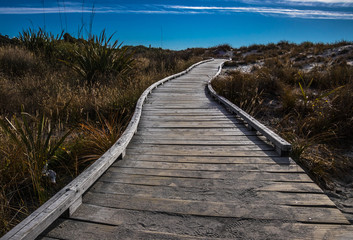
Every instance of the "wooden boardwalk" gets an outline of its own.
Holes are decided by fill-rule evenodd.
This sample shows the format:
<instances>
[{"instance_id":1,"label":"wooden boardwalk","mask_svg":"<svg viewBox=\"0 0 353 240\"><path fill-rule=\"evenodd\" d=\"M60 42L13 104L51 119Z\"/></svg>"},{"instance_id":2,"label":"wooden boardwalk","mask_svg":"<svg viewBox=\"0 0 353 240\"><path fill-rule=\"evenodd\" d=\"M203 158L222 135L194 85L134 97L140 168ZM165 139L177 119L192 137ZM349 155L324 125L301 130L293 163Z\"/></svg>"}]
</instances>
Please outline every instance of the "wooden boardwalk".
<instances>
[{"instance_id":1,"label":"wooden boardwalk","mask_svg":"<svg viewBox=\"0 0 353 240\"><path fill-rule=\"evenodd\" d=\"M216 60L198 66L187 74L173 80L154 90L143 107L142 116L137 132L128 147L124 159L115 163L83 196L83 203L72 216L59 218L40 238L44 239L221 239L353 239L353 228L333 203L296 163L288 157L279 157L275 150L253 131L248 130L238 118L230 114L207 95L205 85L216 72L222 60Z\"/></svg>"}]
</instances>

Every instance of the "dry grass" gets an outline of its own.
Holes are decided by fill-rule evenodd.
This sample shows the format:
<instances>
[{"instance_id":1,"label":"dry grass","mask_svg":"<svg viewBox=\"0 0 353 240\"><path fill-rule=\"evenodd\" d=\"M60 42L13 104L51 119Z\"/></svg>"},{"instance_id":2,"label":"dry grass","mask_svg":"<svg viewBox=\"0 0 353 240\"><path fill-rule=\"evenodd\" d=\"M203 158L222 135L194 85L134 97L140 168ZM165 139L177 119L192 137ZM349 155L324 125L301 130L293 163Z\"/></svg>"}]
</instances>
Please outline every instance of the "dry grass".
<instances>
[{"instance_id":1,"label":"dry grass","mask_svg":"<svg viewBox=\"0 0 353 240\"><path fill-rule=\"evenodd\" d=\"M141 47L123 47L119 45L108 49L109 39L104 34L94 39L98 41L88 41L81 39L55 37L40 30L36 32L31 30L22 32L22 37L16 46L4 44L0 49L0 117L9 129L0 128L0 235L4 234L48 198L75 177L108 149L119 137L130 119L139 96L148 86L164 77L180 71L203 58L197 54L204 51L198 50L173 51ZM55 150L53 145L34 144L33 149L40 145L42 150L52 150L50 157L33 152L37 160L29 159L29 152L21 141L35 139L38 134L40 120L33 118L27 129L23 133L13 132L21 138L16 142L9 133L13 130L6 119L21 119L22 108L30 116L46 116L42 134L48 137L48 132L43 130L55 124L56 128L50 138L50 142L61 142ZM54 170L57 174L56 184L51 183L42 173L44 168ZM63 142L60 141L63 133L74 128L76 129ZM93 67L82 62L81 55L97 67L93 72L89 72ZM119 67L122 61L130 70ZM25 124L22 119L16 129ZM84 57L79 49L87 51ZM111 68L100 68L102 64ZM136 64L132 65L131 58Z\"/></svg>"},{"instance_id":2,"label":"dry grass","mask_svg":"<svg viewBox=\"0 0 353 240\"><path fill-rule=\"evenodd\" d=\"M328 189L332 188L333 179L353 181L347 174L353 169L353 161L344 155L351 150L353 130L353 67L346 64L353 51L350 47L344 48L349 50L341 51L337 59L333 53L340 47L353 44L344 42L333 44L315 44L308 42L298 45L281 42L276 45L272 44L266 46L260 45L255 45L236 50L240 58L229 65L237 66L246 62L251 62L263 59L263 66L255 69L250 73L234 72L225 77L216 79L213 83L215 90L232 101L274 128L278 133L291 142L293 147L292 156L306 169L321 186ZM321 66L308 71L302 68L308 64L319 62L325 60ZM242 58L244 53L253 53ZM330 57L321 57L322 53ZM308 54L313 56L308 58ZM248 107L245 103L250 103Z\"/></svg>"}]
</instances>

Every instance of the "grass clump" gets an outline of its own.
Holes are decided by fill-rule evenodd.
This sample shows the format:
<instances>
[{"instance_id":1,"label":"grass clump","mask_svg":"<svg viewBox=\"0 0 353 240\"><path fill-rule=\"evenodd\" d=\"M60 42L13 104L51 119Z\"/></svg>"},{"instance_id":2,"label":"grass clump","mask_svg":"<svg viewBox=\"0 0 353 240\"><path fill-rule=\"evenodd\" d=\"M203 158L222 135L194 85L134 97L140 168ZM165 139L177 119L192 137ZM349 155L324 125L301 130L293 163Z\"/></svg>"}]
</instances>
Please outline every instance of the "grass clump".
<instances>
[{"instance_id":1,"label":"grass clump","mask_svg":"<svg viewBox=\"0 0 353 240\"><path fill-rule=\"evenodd\" d=\"M117 40L110 44L113 34L109 38L106 35L104 30L99 36L95 36L88 40L86 43L80 44L78 49L74 51L74 63L66 62L70 66L79 74L88 85L92 85L102 79L106 79L112 76L117 77L118 75L122 76L132 69L132 64L133 60L132 55L127 53L128 47L121 49L122 43L119 44Z\"/></svg>"},{"instance_id":2,"label":"grass clump","mask_svg":"<svg viewBox=\"0 0 353 240\"><path fill-rule=\"evenodd\" d=\"M17 150L18 158L22 165L20 170L28 175L32 183L33 189L40 204L44 203L47 199L46 192L42 184L42 174L49 174L53 183L55 183L55 173L51 169L51 173L47 168L49 163L55 156L56 152L65 139L70 133L70 131L54 141L53 136L55 129L55 125L51 125L50 120L43 115L34 117L25 112L21 112L20 118L13 117L12 121L6 118L6 120L0 120L0 126L5 134L7 134L10 141L9 144L13 145ZM8 163L11 163L11 158L12 154L3 149L4 157Z\"/></svg>"}]
</instances>

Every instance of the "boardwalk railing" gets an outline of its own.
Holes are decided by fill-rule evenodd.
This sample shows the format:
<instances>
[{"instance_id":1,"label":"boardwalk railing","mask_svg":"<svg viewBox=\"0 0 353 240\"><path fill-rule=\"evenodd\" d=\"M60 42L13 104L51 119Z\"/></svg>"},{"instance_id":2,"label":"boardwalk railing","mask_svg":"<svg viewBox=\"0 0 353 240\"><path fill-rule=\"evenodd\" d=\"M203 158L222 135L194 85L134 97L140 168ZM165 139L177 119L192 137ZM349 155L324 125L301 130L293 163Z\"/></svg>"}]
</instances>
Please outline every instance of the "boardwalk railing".
<instances>
[{"instance_id":1,"label":"boardwalk railing","mask_svg":"<svg viewBox=\"0 0 353 240\"><path fill-rule=\"evenodd\" d=\"M143 105L148 95L156 88L164 83L187 73L196 66L214 59L204 60L193 65L186 70L163 79L153 84L143 92L136 105L134 114L127 128L115 144L105 153L88 168L70 183L61 190L45 203L0 239L34 239L38 236L58 218L64 213L72 214L82 203L82 196L97 180L119 157L124 157L126 149L137 129L140 119Z\"/></svg>"},{"instance_id":2,"label":"boardwalk railing","mask_svg":"<svg viewBox=\"0 0 353 240\"><path fill-rule=\"evenodd\" d=\"M291 150L291 144L286 141L279 136L271 130L258 121L253 117L231 102L225 98L221 96L219 96L213 88L211 84L212 80L214 79L221 73L224 62L219 67L217 74L208 82L207 88L212 97L218 102L226 107L228 111L237 115L243 119L248 125L249 129L253 130L255 129L268 139L275 147L277 153L281 156L288 156Z\"/></svg>"}]
</instances>

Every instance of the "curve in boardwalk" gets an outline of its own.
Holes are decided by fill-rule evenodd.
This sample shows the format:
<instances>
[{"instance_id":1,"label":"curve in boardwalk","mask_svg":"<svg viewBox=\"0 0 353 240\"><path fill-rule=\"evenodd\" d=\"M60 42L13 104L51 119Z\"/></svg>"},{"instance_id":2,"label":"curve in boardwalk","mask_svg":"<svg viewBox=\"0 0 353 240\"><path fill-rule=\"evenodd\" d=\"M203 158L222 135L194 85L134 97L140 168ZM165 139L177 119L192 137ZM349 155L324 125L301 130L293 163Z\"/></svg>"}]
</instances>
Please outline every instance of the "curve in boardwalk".
<instances>
[{"instance_id":1,"label":"curve in boardwalk","mask_svg":"<svg viewBox=\"0 0 353 240\"><path fill-rule=\"evenodd\" d=\"M224 60L215 60L198 66L185 75L179 77L154 90L145 103L138 129L127 149L124 159L113 164L99 180L84 194L81 206L68 218L60 218L43 234L42 239L215 239L219 238L238 239L350 239L353 228L334 204L297 164L287 157L279 157L275 150L253 131L248 130L238 118L229 113L210 98L205 89L207 82L216 74L218 67Z\"/></svg>"}]
</instances>

